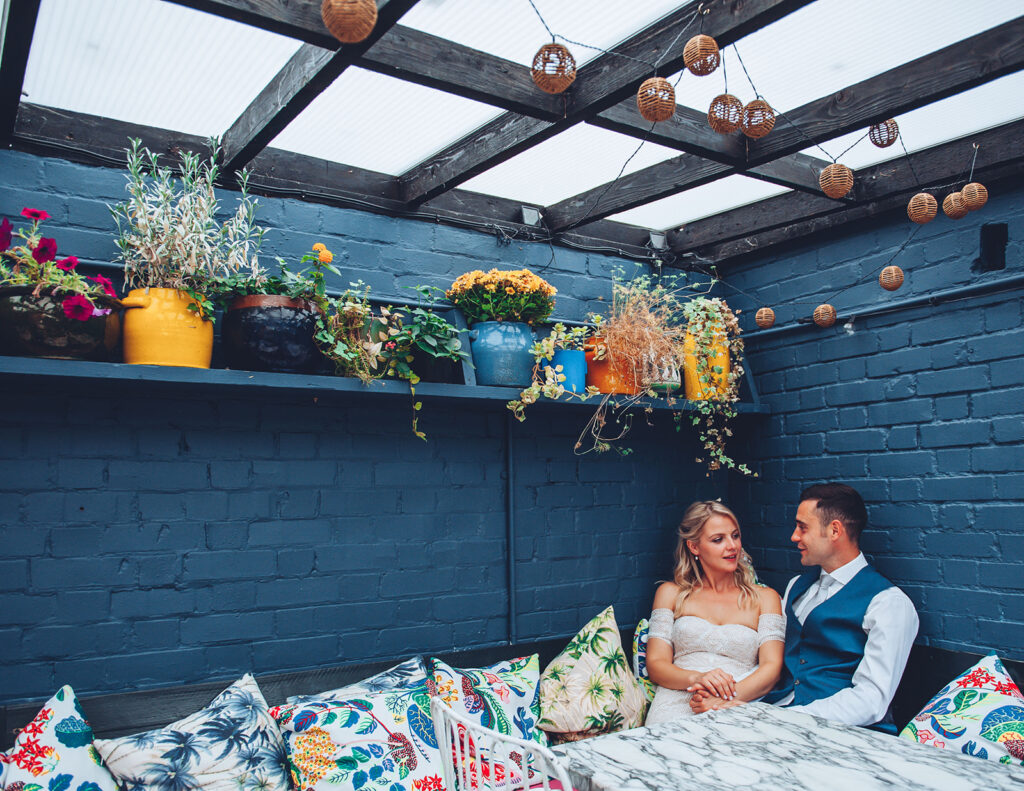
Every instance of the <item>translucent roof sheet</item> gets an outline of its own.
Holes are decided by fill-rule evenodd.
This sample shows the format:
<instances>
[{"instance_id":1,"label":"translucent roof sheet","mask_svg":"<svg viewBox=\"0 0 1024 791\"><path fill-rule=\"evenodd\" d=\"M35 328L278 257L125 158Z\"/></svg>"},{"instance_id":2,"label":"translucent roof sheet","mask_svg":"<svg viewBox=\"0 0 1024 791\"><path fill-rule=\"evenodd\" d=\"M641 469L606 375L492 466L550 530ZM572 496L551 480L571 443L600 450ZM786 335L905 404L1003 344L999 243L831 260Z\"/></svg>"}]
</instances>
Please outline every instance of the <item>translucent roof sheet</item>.
<instances>
[{"instance_id":1,"label":"translucent roof sheet","mask_svg":"<svg viewBox=\"0 0 1024 791\"><path fill-rule=\"evenodd\" d=\"M42 0L24 81L25 101L42 105L203 136L222 135L300 46L300 42L161 0Z\"/></svg>"},{"instance_id":2,"label":"translucent roof sheet","mask_svg":"<svg viewBox=\"0 0 1024 791\"><path fill-rule=\"evenodd\" d=\"M502 112L497 108L451 94L357 68L349 68L272 141L270 146L393 175L399 175Z\"/></svg>"},{"instance_id":3,"label":"translucent roof sheet","mask_svg":"<svg viewBox=\"0 0 1024 791\"><path fill-rule=\"evenodd\" d=\"M470 180L463 185L466 189L542 206L552 204L613 180L633 153L639 150L623 171L627 174L681 154L676 150L650 143L641 146L637 139L581 123Z\"/></svg>"},{"instance_id":4,"label":"translucent roof sheet","mask_svg":"<svg viewBox=\"0 0 1024 791\"><path fill-rule=\"evenodd\" d=\"M401 24L525 65L530 65L537 50L552 39L527 0L421 0L401 19ZM610 48L683 4L676 0L650 0L625 4L620 0L532 0L553 33L588 46L558 40L569 48L579 66L600 55L600 51L591 47Z\"/></svg>"}]
</instances>

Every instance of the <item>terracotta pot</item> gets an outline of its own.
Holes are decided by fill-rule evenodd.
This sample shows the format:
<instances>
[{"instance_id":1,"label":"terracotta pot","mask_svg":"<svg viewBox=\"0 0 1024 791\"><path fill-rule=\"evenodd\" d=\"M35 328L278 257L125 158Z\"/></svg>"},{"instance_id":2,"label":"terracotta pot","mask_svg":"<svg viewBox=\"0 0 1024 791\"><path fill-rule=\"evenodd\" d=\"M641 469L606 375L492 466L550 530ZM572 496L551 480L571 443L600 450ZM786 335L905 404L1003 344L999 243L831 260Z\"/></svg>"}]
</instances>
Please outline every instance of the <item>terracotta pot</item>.
<instances>
[{"instance_id":1,"label":"terracotta pot","mask_svg":"<svg viewBox=\"0 0 1024 791\"><path fill-rule=\"evenodd\" d=\"M93 298L93 303L112 311L104 316L94 316L84 321L67 317L62 306L63 296L47 294L32 296L30 288L22 289L6 289L0 295L0 352L10 355L98 361L110 361L116 359L116 350L120 342L121 326L118 307L120 303L115 299Z\"/></svg>"},{"instance_id":2,"label":"terracotta pot","mask_svg":"<svg viewBox=\"0 0 1024 791\"><path fill-rule=\"evenodd\" d=\"M588 341L585 349L587 366L586 381L587 386L596 386L601 393L634 395L640 392L634 370L623 360L618 360L613 363L607 351L603 360L596 359L595 354L596 347L604 342L602 337L595 337Z\"/></svg>"},{"instance_id":3,"label":"terracotta pot","mask_svg":"<svg viewBox=\"0 0 1024 791\"><path fill-rule=\"evenodd\" d=\"M196 303L185 292L166 288L133 289L121 303L127 308L124 321L124 359L125 363L205 368L210 368L213 344L213 325L188 308Z\"/></svg>"},{"instance_id":4,"label":"terracotta pot","mask_svg":"<svg viewBox=\"0 0 1024 791\"><path fill-rule=\"evenodd\" d=\"M314 339L318 309L316 305L306 300L279 295L248 295L235 298L225 311L221 333L225 364L228 368L259 371L275 371L297 373L311 373L323 368L325 360Z\"/></svg>"},{"instance_id":5,"label":"terracotta pot","mask_svg":"<svg viewBox=\"0 0 1024 791\"><path fill-rule=\"evenodd\" d=\"M692 334L687 333L684 340L684 374L685 392L687 400L700 400L717 399L723 397L728 389L728 377L730 370L730 358L727 342L724 337L718 338L712 347L712 355L709 361L711 368L719 367L722 373L710 373L711 383L701 383L697 372L696 339Z\"/></svg>"}]
</instances>

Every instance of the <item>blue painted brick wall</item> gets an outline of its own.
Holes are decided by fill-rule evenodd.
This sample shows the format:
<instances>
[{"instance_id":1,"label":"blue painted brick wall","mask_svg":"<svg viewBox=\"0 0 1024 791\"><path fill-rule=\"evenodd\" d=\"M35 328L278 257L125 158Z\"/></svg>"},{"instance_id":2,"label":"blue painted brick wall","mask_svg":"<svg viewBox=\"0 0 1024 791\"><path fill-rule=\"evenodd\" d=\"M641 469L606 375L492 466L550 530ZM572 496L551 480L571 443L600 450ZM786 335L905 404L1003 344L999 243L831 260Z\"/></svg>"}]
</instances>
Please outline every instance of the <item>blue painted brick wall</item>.
<instances>
[{"instance_id":1,"label":"blue painted brick wall","mask_svg":"<svg viewBox=\"0 0 1024 791\"><path fill-rule=\"evenodd\" d=\"M852 336L840 326L749 337L747 345L750 366L774 416L759 430L745 435L745 454L759 460L760 479L731 482L730 496L746 518L756 560L768 580L780 588L800 566L789 542L799 491L821 480L840 480L858 487L868 503L870 524L862 545L876 566L909 593L921 615L920 643L976 652L995 650L1012 659L1024 658L1024 337L1021 288L1013 292L966 299L855 320ZM896 252L914 226L903 219L846 229L830 237L801 243L722 269L725 280L747 293L730 295L730 304L744 310L744 324L751 332L754 309L764 304L774 307L781 327L828 298L842 316L901 299L1024 273L1024 191L995 190L987 206L957 223L942 215L921 230L894 262L905 270L907 280L899 292L886 292L877 285L877 270ZM980 224L1008 222L1007 269L978 275L970 270L979 248ZM834 297L835 291L859 281L859 285Z\"/></svg>"},{"instance_id":2,"label":"blue painted brick wall","mask_svg":"<svg viewBox=\"0 0 1024 791\"><path fill-rule=\"evenodd\" d=\"M300 397L203 389L170 393L123 386L73 392L58 382L47 388L3 385L0 409L0 702L49 696L63 682L84 694L270 672L500 643L509 635L504 463L507 411L500 402L470 408L428 400L420 418L428 443L411 436L409 404L402 399ZM524 424L511 424L515 486L516 632L520 640L570 635L599 610L614 603L621 625L647 615L656 581L670 576L675 524L691 499L721 495L725 480L709 481L692 462L696 447L659 414L652 429L637 419L630 456L574 456L572 447L590 412L535 405ZM331 246L348 279L362 278L383 294L400 294L403 283L447 284L465 269L548 265L548 245L500 245L487 234L292 201L266 199L260 214L271 228L266 251L294 259L319 239ZM0 215L16 216L25 205L47 210L60 248L96 265L116 255L102 204L121 197L123 173L2 151ZM618 259L555 248L555 261L543 273L559 290L558 315L582 319L588 302L608 290L607 273Z\"/></svg>"}]
</instances>

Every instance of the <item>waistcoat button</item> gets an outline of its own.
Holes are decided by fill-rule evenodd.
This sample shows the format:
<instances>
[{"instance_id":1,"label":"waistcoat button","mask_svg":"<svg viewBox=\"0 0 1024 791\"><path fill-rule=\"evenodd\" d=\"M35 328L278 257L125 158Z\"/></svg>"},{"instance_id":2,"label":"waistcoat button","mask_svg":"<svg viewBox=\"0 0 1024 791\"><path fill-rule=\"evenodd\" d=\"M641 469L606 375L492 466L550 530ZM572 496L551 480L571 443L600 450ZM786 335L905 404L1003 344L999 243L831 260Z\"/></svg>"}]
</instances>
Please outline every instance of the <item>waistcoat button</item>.
<instances>
[{"instance_id":1,"label":"waistcoat button","mask_svg":"<svg viewBox=\"0 0 1024 791\"><path fill-rule=\"evenodd\" d=\"M793 681L795 685L799 685L801 680L797 679Z\"/></svg>"}]
</instances>

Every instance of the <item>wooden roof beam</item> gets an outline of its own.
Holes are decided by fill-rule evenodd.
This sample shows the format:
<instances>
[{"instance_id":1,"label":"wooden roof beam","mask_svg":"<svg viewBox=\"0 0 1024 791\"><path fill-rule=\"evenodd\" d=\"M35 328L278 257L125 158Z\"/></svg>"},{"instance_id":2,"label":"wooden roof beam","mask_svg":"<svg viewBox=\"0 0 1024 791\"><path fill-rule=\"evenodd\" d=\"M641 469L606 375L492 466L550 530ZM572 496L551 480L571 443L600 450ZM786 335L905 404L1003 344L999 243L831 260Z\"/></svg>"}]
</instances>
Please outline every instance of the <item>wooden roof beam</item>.
<instances>
[{"instance_id":1,"label":"wooden roof beam","mask_svg":"<svg viewBox=\"0 0 1024 791\"><path fill-rule=\"evenodd\" d=\"M0 59L0 141L7 142L13 134L16 116L22 93L26 68L41 0L11 0L4 14L4 22L0 44L2 55Z\"/></svg>"}]
</instances>

